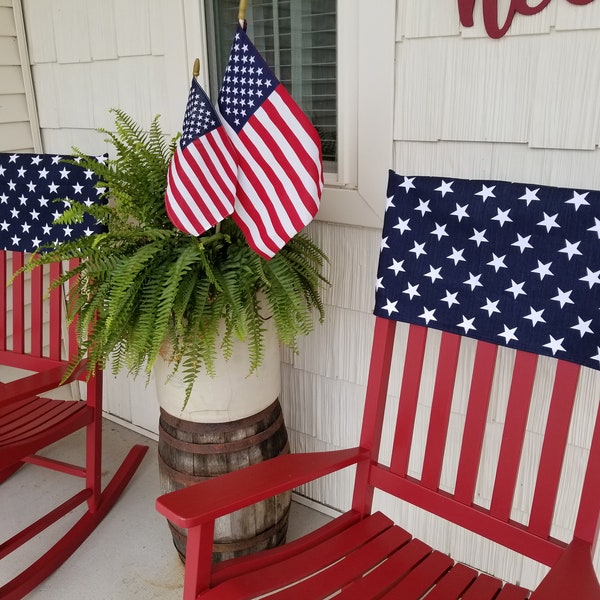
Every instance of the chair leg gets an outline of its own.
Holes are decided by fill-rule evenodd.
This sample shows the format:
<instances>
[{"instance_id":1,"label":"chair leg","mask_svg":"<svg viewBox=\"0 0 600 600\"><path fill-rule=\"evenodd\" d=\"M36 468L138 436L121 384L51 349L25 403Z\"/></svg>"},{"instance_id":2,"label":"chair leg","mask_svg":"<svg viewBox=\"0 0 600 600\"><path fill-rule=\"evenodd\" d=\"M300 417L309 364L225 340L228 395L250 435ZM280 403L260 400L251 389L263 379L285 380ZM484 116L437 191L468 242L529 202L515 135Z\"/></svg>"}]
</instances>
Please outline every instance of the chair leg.
<instances>
[{"instance_id":1,"label":"chair leg","mask_svg":"<svg viewBox=\"0 0 600 600\"><path fill-rule=\"evenodd\" d=\"M0 597L4 600L19 600L36 587L62 564L83 542L93 531L114 505L134 474L141 462L148 448L137 444L129 452L127 456L102 493L96 512L88 510L62 538L35 562L13 579L0 588Z\"/></svg>"},{"instance_id":2,"label":"chair leg","mask_svg":"<svg viewBox=\"0 0 600 600\"><path fill-rule=\"evenodd\" d=\"M4 469L0 470L0 484L7 480L7 479L22 467L25 463L19 462L8 467Z\"/></svg>"}]
</instances>

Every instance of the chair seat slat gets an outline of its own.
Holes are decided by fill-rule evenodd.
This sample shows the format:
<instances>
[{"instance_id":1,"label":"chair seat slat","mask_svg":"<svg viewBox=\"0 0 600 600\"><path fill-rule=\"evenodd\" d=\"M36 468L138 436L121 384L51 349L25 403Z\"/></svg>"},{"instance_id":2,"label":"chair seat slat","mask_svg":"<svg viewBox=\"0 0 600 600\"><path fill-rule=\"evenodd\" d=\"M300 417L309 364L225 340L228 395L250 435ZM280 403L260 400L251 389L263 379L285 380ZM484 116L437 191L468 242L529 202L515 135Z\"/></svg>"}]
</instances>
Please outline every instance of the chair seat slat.
<instances>
[{"instance_id":1,"label":"chair seat slat","mask_svg":"<svg viewBox=\"0 0 600 600\"><path fill-rule=\"evenodd\" d=\"M409 573L387 594L382 597L390 600L398 598L404 598L418 600L452 567L453 563L452 559L448 556L440 552L435 551L431 553L422 561Z\"/></svg>"},{"instance_id":2,"label":"chair seat slat","mask_svg":"<svg viewBox=\"0 0 600 600\"><path fill-rule=\"evenodd\" d=\"M297 598L324 598L344 587L351 586L354 581L361 579L361 575L376 567L380 563L385 564L389 556L402 551L407 543L411 541L411 535L399 527L393 527L384 531L340 560L309 579L304 580L293 587L272 595L273 600L297 600ZM418 558L413 560L411 567L418 562ZM380 584L384 583L380 574Z\"/></svg>"},{"instance_id":3,"label":"chair seat slat","mask_svg":"<svg viewBox=\"0 0 600 600\"><path fill-rule=\"evenodd\" d=\"M345 588L336 598L340 600L365 597L382 594L389 590L394 584L400 580L426 557L431 553L431 548L418 539L413 539L394 554L371 571Z\"/></svg>"},{"instance_id":4,"label":"chair seat slat","mask_svg":"<svg viewBox=\"0 0 600 600\"><path fill-rule=\"evenodd\" d=\"M393 522L381 513L376 513L321 544L317 552L306 552L283 561L272 564L259 571L249 572L225 582L219 587L205 593L203 597L207 600L221 600L225 598L235 598L241 600L265 593L269 591L283 587L317 572L343 558L353 550L360 547L393 526Z\"/></svg>"},{"instance_id":5,"label":"chair seat slat","mask_svg":"<svg viewBox=\"0 0 600 600\"><path fill-rule=\"evenodd\" d=\"M502 581L496 578L484 574L479 576L475 581L462 596L460 600L494 600L502 586Z\"/></svg>"},{"instance_id":6,"label":"chair seat slat","mask_svg":"<svg viewBox=\"0 0 600 600\"><path fill-rule=\"evenodd\" d=\"M496 598L496 600L525 600L530 597L530 592L522 587L510 584L506 584L502 589Z\"/></svg>"},{"instance_id":7,"label":"chair seat slat","mask_svg":"<svg viewBox=\"0 0 600 600\"><path fill-rule=\"evenodd\" d=\"M449 570L427 596L427 600L458 600L479 574L473 569L458 562L450 571Z\"/></svg>"}]
</instances>

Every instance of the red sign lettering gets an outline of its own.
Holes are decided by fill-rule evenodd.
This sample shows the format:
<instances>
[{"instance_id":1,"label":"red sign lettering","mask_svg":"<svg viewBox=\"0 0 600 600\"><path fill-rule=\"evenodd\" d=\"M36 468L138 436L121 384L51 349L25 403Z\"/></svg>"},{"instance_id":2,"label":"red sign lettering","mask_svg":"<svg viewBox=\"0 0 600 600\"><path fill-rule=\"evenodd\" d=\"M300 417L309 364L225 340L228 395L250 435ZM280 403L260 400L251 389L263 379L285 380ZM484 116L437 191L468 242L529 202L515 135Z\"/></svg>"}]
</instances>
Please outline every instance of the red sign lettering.
<instances>
[{"instance_id":1,"label":"red sign lettering","mask_svg":"<svg viewBox=\"0 0 600 600\"><path fill-rule=\"evenodd\" d=\"M498 0L483 0L483 20L486 31L491 38L498 39L505 35L511 25L516 13L523 15L533 15L542 11L552 0L541 0L536 6L530 6L526 0L511 0L507 15L502 27L499 22L498 7ZM474 24L473 16L476 0L458 0L458 6L460 21L464 27L472 27ZM585 5L590 3L594 0L568 0L569 3L576 5Z\"/></svg>"}]
</instances>

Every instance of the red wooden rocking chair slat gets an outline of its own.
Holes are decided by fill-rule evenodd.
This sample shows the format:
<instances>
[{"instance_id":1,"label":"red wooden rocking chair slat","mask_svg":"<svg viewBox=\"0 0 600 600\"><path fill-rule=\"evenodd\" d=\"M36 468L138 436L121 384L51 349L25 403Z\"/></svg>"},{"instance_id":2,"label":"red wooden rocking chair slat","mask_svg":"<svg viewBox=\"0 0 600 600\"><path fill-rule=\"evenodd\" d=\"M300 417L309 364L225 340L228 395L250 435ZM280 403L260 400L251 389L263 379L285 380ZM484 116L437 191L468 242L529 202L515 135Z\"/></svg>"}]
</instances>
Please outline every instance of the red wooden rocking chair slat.
<instances>
[{"instance_id":1,"label":"red wooden rocking chair slat","mask_svg":"<svg viewBox=\"0 0 600 600\"><path fill-rule=\"evenodd\" d=\"M156 509L179 527L189 528L183 599L245 599L264 595L269 598L390 598L440 600L555 600L559 599L600 600L600 587L592 562L598 531L600 508L600 422L597 398L586 397L578 389L584 367L556 359L553 377L547 376L550 358L540 369L538 355L522 350L507 351L485 340L474 341L445 330L441 333L417 324L408 325L408 337L397 335L398 323L383 316L376 316L360 443L352 449L282 456L160 497ZM306 537L264 552L211 565L214 519L266 498L350 466L356 467L352 509ZM534 592L471 568L420 541L371 507L377 489L552 568ZM575 479L565 466L576 402L582 403L593 425L589 455L583 477ZM545 387L547 408L539 456L531 476L522 464L527 448L527 423L538 400L537 386ZM552 523L562 488L579 500L571 538L556 539ZM388 454L383 433L386 404L397 391L387 388L395 361L403 365L395 427ZM502 427L496 450L485 445L491 411ZM463 426L458 434L452 426L451 410L457 393L465 407ZM426 400L430 410L424 437L419 415L424 387L431 391ZM517 494L522 473L532 477L531 496L528 501ZM490 487L488 501L480 499L482 464ZM450 440L456 457L455 467L445 468ZM500 379L508 393L500 402L496 398ZM422 470L410 468L414 453L422 463ZM463 352L472 358L472 370L462 358ZM432 387L424 373L434 371ZM517 519L523 510L526 503L527 516Z\"/></svg>"},{"instance_id":2,"label":"red wooden rocking chair slat","mask_svg":"<svg viewBox=\"0 0 600 600\"><path fill-rule=\"evenodd\" d=\"M63 321L63 305L65 300L62 288L54 288L47 297L48 281L61 273L62 265L55 263L18 276L11 286L6 286L13 273L23 266L25 259L23 253L1 250L0 255L0 365L20 369L18 379L0 383L0 484L26 463L35 464L77 477L82 480L81 489L29 525L0 544L0 559L7 556L40 533L82 504L87 503L87 509L75 524L39 558L8 582L0 582L0 597L6 600L22 598L63 563L89 535L112 507L137 469L147 449L144 445L132 448L103 491L101 485L102 373L87 379L85 360L66 378L70 361L77 351L73 325L67 331ZM81 464L71 464L36 454L51 444L81 429L87 433ZM85 385L85 400L60 399L56 394L46 397L47 393L68 384Z\"/></svg>"}]
</instances>

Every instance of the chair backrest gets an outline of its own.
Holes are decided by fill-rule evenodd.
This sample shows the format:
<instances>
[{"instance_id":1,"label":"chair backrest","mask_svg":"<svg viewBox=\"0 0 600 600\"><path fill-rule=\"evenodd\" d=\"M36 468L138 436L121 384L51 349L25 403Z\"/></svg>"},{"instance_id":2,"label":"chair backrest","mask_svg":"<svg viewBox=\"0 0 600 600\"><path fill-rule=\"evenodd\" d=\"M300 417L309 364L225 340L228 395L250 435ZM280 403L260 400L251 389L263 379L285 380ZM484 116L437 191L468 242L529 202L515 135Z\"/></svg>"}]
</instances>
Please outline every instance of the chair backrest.
<instances>
[{"instance_id":1,"label":"chair backrest","mask_svg":"<svg viewBox=\"0 0 600 600\"><path fill-rule=\"evenodd\" d=\"M78 349L74 323L67 329L64 317L67 289L60 285L48 292L50 282L58 278L66 268L74 268L76 260L69 264L53 263L39 266L30 272L21 273L11 282L14 276L25 264L30 253L56 240L70 240L102 229L92 218L86 215L84 222L71 225L57 225L55 220L70 202L61 200L70 197L85 202L97 203L102 201L96 188L98 178L91 172L79 165L69 163L74 157L43 154L0 154L0 287L0 364L13 367L37 371L66 364L77 355Z\"/></svg>"},{"instance_id":2,"label":"chair backrest","mask_svg":"<svg viewBox=\"0 0 600 600\"><path fill-rule=\"evenodd\" d=\"M369 473L359 473L353 506L369 511L374 486L545 564L553 564L572 536L595 543L600 513L600 425L597 415L600 392L597 372L576 362L598 368L600 361L600 280L600 194L495 182L442 181L431 178L403 178L391 172L377 288L376 323L361 444L371 448L374 461ZM553 518L563 493L574 499L572 531L559 541ZM545 225L561 224L560 234L549 240ZM588 450L570 457L573 437ZM518 289L529 294L524 304L517 303ZM395 427L390 435L384 427L391 414ZM386 400L396 397L397 409L386 409ZM571 299L575 309L561 312L565 305L564 298ZM573 422L586 425L586 432L574 431ZM531 256L521 251L519 244L530 244ZM544 251L558 255L546 263ZM501 231L511 219L515 228ZM539 326L558 327L559 334ZM538 245L544 252L532 254ZM599 195L595 206L591 194Z\"/></svg>"},{"instance_id":3,"label":"chair backrest","mask_svg":"<svg viewBox=\"0 0 600 600\"><path fill-rule=\"evenodd\" d=\"M24 265L27 258L24 253L0 250L0 364L23 369L37 371L67 363L77 355L78 347L73 324L66 329L64 318L64 309L66 304L65 289L59 285L48 294L49 283L60 276L64 270L61 262L38 266L33 271L20 274L8 285L13 277Z\"/></svg>"}]
</instances>

